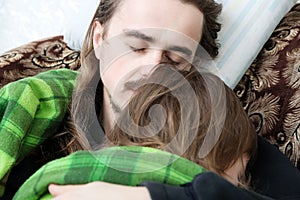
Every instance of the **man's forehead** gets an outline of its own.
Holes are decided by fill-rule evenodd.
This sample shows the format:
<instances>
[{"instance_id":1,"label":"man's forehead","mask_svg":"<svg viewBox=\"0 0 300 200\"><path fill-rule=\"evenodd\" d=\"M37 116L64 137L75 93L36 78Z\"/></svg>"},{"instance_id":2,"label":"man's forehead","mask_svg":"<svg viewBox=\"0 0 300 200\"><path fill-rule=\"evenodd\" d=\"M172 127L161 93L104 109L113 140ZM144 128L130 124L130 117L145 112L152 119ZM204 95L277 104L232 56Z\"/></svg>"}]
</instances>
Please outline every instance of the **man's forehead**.
<instances>
[{"instance_id":1,"label":"man's forehead","mask_svg":"<svg viewBox=\"0 0 300 200\"><path fill-rule=\"evenodd\" d=\"M112 18L111 24L116 31L122 29L138 29L159 28L171 30L187 35L194 39L198 44L201 39L203 22L203 15L201 11L195 6L191 4L184 2L180 0L124 0ZM178 38L177 36L174 38ZM174 34L171 35L175 36Z\"/></svg>"}]
</instances>

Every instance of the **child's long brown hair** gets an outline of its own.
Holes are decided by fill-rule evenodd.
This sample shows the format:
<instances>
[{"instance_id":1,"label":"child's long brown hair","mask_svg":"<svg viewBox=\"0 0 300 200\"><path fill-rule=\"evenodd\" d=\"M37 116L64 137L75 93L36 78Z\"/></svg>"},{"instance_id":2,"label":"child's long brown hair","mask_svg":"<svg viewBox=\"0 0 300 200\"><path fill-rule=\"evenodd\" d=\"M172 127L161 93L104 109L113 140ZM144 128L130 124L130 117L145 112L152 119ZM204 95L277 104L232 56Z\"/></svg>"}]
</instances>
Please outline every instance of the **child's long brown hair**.
<instances>
[{"instance_id":1,"label":"child's long brown hair","mask_svg":"<svg viewBox=\"0 0 300 200\"><path fill-rule=\"evenodd\" d=\"M249 156L250 160L254 157L256 153L257 137L256 133L238 99L230 88L225 85L218 77L208 73L199 73L194 67L189 71L168 70L165 68L158 68L151 76L152 84L146 84L140 87L135 95L121 114L118 122L111 132L107 134L107 140L105 146L118 145L133 145L153 147L169 151L180 155L209 169L221 175L239 159L245 154ZM206 156L202 156L200 148L208 135L217 137L216 143ZM165 112L165 123L160 124L163 118L149 109L155 105L161 105ZM161 79L165 79L164 84L157 84ZM223 112L217 112L219 116L214 116L217 110L223 110ZM163 126L159 131L152 132L160 126ZM247 177L242 177L241 182L245 182ZM184 78L178 78L178 73L180 73ZM191 99L196 96L196 104ZM177 98L185 98L185 102ZM187 91L186 87L193 90ZM181 92L181 95L174 97ZM154 116L150 120L150 115ZM196 124L194 120L198 120Z\"/></svg>"}]
</instances>

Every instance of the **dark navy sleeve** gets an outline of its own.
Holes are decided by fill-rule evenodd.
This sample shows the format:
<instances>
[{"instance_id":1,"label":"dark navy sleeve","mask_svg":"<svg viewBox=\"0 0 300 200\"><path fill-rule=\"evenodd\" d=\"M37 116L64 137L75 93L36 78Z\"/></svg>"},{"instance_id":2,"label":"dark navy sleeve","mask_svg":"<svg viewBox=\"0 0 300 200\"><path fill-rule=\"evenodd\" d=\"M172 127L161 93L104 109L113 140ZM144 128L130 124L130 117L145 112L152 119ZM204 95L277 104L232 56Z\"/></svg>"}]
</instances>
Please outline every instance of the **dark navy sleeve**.
<instances>
[{"instance_id":1,"label":"dark navy sleeve","mask_svg":"<svg viewBox=\"0 0 300 200\"><path fill-rule=\"evenodd\" d=\"M290 161L279 149L262 138L258 136L258 149L257 158L253 167L251 171L252 179L252 187L255 191L264 195L272 197L276 199L285 199L283 200L292 199L300 199L300 172Z\"/></svg>"},{"instance_id":2,"label":"dark navy sleeve","mask_svg":"<svg viewBox=\"0 0 300 200\"><path fill-rule=\"evenodd\" d=\"M152 200L178 200L176 199L185 200L242 200L269 200L272 198L265 197L257 193L241 188L236 187L218 175L212 172L208 172L197 175L193 180L193 181L187 184L179 186L171 186L159 183L151 182L144 182L142 185L146 186L150 193Z\"/></svg>"}]
</instances>

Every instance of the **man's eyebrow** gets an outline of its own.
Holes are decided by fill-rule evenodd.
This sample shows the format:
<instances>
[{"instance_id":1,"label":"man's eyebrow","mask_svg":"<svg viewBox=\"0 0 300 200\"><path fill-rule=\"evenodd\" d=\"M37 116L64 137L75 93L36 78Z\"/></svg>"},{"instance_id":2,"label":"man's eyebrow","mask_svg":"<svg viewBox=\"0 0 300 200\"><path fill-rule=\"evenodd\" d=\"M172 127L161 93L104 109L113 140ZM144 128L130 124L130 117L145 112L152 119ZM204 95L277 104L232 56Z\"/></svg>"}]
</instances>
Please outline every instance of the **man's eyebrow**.
<instances>
[{"instance_id":1,"label":"man's eyebrow","mask_svg":"<svg viewBox=\"0 0 300 200\"><path fill-rule=\"evenodd\" d=\"M153 37L148 36L141 32L137 30L133 30L125 29L127 30L123 30L123 31L127 37L133 37L144 40L148 42L153 42L155 41Z\"/></svg>"},{"instance_id":2,"label":"man's eyebrow","mask_svg":"<svg viewBox=\"0 0 300 200\"><path fill-rule=\"evenodd\" d=\"M133 37L144 40L151 43L155 42L155 40L154 38L143 33L137 30L131 29L124 29L123 31L127 37ZM189 48L180 46L171 46L167 49L170 51L173 51L182 53L186 55L187 57L191 57L192 56L192 52Z\"/></svg>"},{"instance_id":3,"label":"man's eyebrow","mask_svg":"<svg viewBox=\"0 0 300 200\"><path fill-rule=\"evenodd\" d=\"M191 57L192 56L192 52L189 48L185 47L177 46L172 46L168 48L169 51L173 51L180 52L184 54L188 57Z\"/></svg>"}]
</instances>

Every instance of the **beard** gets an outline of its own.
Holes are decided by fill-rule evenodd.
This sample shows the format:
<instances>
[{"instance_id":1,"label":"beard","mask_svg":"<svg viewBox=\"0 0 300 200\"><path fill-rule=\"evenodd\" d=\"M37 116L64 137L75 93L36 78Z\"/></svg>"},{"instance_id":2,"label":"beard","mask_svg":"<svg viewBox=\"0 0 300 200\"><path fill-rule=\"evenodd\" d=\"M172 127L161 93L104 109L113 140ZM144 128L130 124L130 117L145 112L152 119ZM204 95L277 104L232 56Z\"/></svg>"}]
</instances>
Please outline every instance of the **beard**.
<instances>
[{"instance_id":1,"label":"beard","mask_svg":"<svg viewBox=\"0 0 300 200\"><path fill-rule=\"evenodd\" d=\"M110 101L112 108L112 109L114 113L119 115L122 111L122 109L120 105L118 104L110 97Z\"/></svg>"},{"instance_id":2,"label":"beard","mask_svg":"<svg viewBox=\"0 0 300 200\"><path fill-rule=\"evenodd\" d=\"M140 79L138 80L125 82L123 87L122 88L124 89L119 90L116 92L114 93L117 95L112 95L108 90L106 87L105 89L109 97L110 103L112 107L112 109L114 113L119 115L122 111L128 104L130 100L133 96L134 95L136 90L140 87L147 83L147 80L145 79Z\"/></svg>"},{"instance_id":3,"label":"beard","mask_svg":"<svg viewBox=\"0 0 300 200\"><path fill-rule=\"evenodd\" d=\"M109 99L109 101L111 105L112 111L116 114L120 114L122 110L122 106L115 100L114 99L116 98L112 98L112 95L111 94L105 86L104 89L105 89Z\"/></svg>"}]
</instances>

